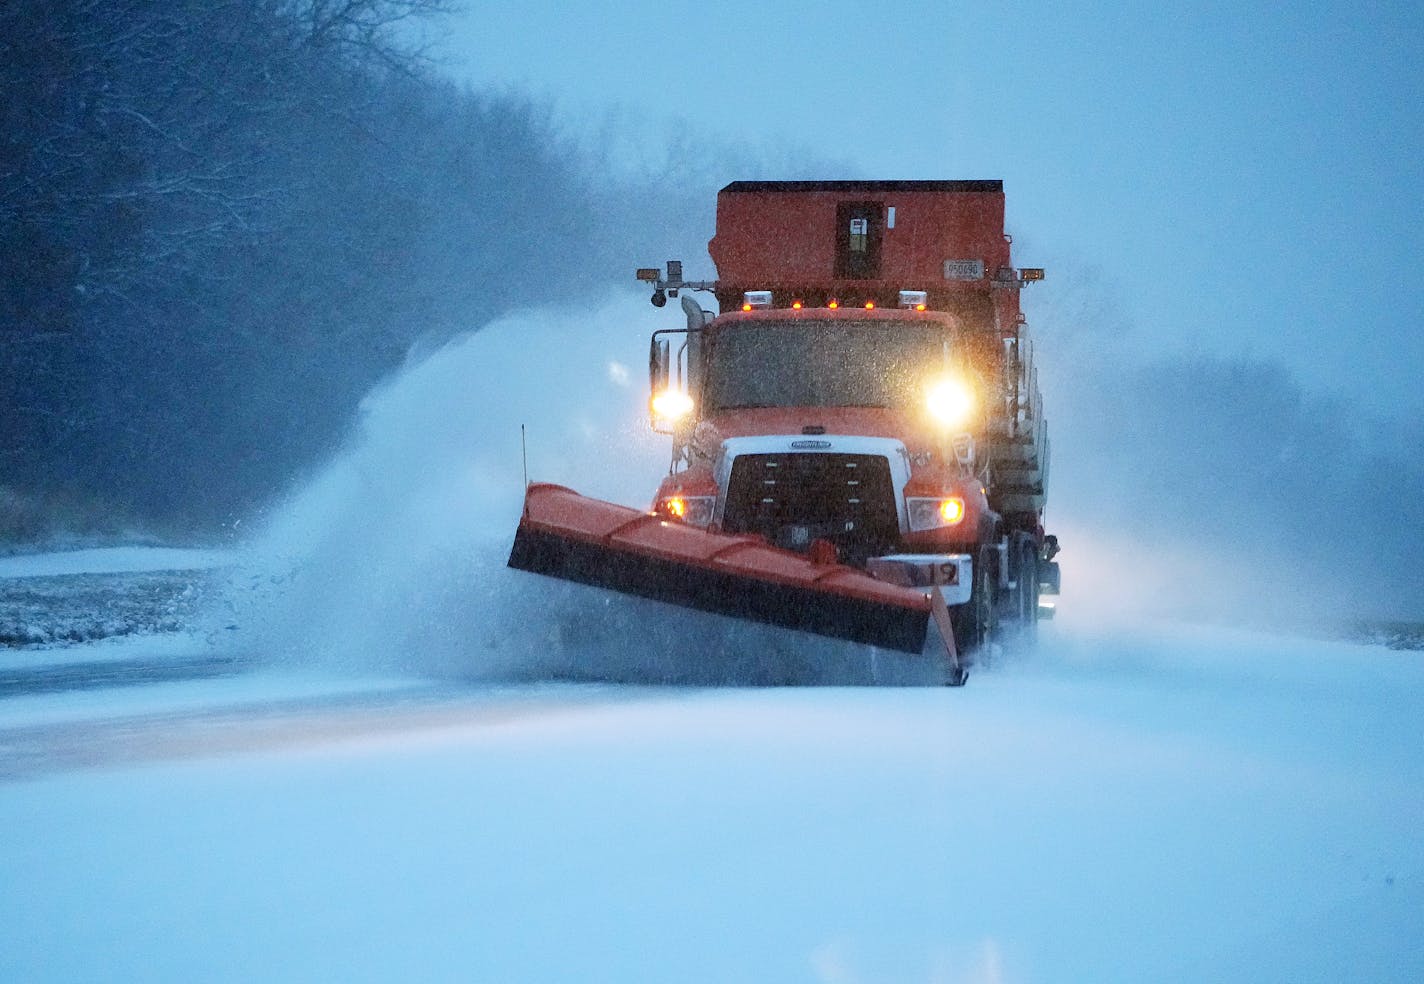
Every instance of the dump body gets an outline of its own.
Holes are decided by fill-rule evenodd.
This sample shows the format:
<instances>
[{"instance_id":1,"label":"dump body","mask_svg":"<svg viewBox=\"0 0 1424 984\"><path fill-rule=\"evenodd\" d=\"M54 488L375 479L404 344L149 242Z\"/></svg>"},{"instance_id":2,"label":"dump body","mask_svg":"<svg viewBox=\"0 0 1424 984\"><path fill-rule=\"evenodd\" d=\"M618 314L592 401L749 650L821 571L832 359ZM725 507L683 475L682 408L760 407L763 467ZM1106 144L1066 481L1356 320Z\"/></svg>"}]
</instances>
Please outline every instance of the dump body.
<instances>
[{"instance_id":1,"label":"dump body","mask_svg":"<svg viewBox=\"0 0 1424 984\"><path fill-rule=\"evenodd\" d=\"M1017 290L995 295L987 286L1002 270L1010 268L1010 245L1004 235L1004 195L1000 181L840 181L836 182L733 182L718 194L716 232L708 247L718 272L717 297L723 312L740 309L744 290L805 291L807 307L825 293L840 293L843 306L852 298L888 297L902 288L930 291L932 310L962 306L980 312L977 320L1012 325L1018 316ZM852 242L851 225L858 220L865 222L863 243Z\"/></svg>"}]
</instances>

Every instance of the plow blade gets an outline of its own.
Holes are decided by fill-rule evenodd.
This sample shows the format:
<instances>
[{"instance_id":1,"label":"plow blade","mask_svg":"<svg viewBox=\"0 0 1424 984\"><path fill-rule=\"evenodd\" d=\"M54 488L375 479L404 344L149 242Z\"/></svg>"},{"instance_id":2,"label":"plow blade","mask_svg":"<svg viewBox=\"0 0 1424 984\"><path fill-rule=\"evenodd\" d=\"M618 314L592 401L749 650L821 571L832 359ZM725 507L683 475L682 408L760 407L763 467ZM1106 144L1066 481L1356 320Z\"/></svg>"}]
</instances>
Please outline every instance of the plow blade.
<instances>
[{"instance_id":1,"label":"plow blade","mask_svg":"<svg viewBox=\"0 0 1424 984\"><path fill-rule=\"evenodd\" d=\"M509 567L704 611L918 655L924 652L932 602L923 592L878 581L863 572L839 564L816 563L799 554L771 547L761 537L712 533L626 507L591 499L559 486L535 483L527 489L525 507L508 563Z\"/></svg>"}]
</instances>

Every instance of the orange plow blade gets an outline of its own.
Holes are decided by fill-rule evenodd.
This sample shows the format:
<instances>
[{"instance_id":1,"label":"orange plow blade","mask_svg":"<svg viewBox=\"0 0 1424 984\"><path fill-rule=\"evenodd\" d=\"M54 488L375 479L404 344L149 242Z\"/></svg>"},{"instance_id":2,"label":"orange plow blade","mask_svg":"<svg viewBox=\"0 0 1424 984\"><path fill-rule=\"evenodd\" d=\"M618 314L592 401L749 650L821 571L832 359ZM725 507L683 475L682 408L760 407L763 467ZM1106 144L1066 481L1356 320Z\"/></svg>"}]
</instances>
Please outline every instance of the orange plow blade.
<instances>
[{"instance_id":1,"label":"orange plow blade","mask_svg":"<svg viewBox=\"0 0 1424 984\"><path fill-rule=\"evenodd\" d=\"M801 555L769 546L760 537L714 533L662 519L656 515L584 497L557 485L535 484L527 489L525 508L508 562L509 567L704 611L914 654L924 653L933 602L923 592L883 582L848 566L814 562Z\"/></svg>"}]
</instances>

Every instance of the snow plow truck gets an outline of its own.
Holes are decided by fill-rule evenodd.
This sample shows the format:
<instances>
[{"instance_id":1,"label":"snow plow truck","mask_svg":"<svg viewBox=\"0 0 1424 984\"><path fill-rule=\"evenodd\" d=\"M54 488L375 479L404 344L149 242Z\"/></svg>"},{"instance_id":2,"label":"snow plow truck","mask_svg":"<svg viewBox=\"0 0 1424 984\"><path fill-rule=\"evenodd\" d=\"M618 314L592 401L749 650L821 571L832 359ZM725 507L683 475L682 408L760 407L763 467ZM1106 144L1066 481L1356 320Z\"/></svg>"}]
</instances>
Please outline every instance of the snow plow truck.
<instances>
[{"instance_id":1,"label":"snow plow truck","mask_svg":"<svg viewBox=\"0 0 1424 984\"><path fill-rule=\"evenodd\" d=\"M939 667L939 681L961 686L974 659L1007 634L1031 638L1059 588L1058 542L1043 529L1050 446L1020 292L1044 272L1012 265L1001 181L734 181L718 194L715 234L708 246L718 279L685 282L680 261L636 271L659 308L678 298L686 323L654 332L650 345L651 426L671 437L671 465L647 512L598 501L558 485L529 484L509 566L717 614L912 654ZM699 296L714 296L719 314L704 309Z\"/></svg>"}]
</instances>

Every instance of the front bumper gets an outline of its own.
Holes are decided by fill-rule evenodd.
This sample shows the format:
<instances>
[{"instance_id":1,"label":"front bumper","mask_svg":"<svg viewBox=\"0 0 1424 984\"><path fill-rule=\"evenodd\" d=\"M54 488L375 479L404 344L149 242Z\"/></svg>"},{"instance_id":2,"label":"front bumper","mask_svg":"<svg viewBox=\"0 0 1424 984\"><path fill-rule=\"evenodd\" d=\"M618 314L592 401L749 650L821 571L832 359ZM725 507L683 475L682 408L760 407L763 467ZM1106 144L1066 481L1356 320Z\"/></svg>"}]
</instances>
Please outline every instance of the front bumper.
<instances>
[{"instance_id":1,"label":"front bumper","mask_svg":"<svg viewBox=\"0 0 1424 984\"><path fill-rule=\"evenodd\" d=\"M971 599L973 580L973 560L970 554L893 554L868 559L866 565L867 572L877 579L900 586L924 590L927 594L931 588L938 585L944 598L945 604L950 606L964 604Z\"/></svg>"}]
</instances>

